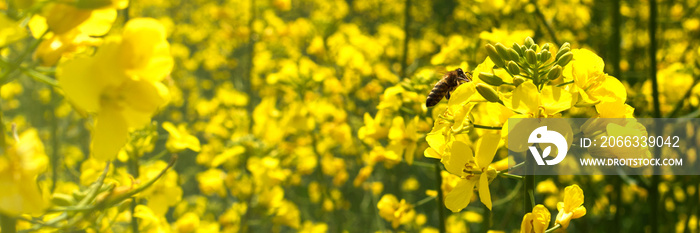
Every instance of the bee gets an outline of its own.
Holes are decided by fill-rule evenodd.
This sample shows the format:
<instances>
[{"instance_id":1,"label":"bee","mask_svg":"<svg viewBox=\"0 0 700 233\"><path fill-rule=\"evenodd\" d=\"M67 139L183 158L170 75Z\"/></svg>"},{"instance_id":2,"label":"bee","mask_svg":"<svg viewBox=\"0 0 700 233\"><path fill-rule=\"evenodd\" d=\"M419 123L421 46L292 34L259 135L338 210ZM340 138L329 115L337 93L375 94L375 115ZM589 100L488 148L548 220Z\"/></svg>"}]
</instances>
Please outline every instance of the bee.
<instances>
[{"instance_id":1,"label":"bee","mask_svg":"<svg viewBox=\"0 0 700 233\"><path fill-rule=\"evenodd\" d=\"M449 72L444 75L441 80L437 82L432 90L428 96L426 102L426 106L431 107L435 105L445 96L449 101L450 96L450 92L454 91L457 87L463 83L471 81L471 73L465 73L461 68L457 68L457 69Z\"/></svg>"}]
</instances>

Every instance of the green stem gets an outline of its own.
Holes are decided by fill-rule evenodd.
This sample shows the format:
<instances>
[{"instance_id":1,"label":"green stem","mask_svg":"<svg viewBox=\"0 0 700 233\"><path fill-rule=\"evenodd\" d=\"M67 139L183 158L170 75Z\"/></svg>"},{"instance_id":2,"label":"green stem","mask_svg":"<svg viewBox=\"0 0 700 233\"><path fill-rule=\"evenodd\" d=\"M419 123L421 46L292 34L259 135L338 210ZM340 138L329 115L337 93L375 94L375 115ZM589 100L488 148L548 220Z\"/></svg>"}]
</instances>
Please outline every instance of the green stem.
<instances>
[{"instance_id":1,"label":"green stem","mask_svg":"<svg viewBox=\"0 0 700 233\"><path fill-rule=\"evenodd\" d=\"M507 178L510 178L522 180L523 178L523 176L515 175L507 173L498 173L498 177L499 176Z\"/></svg>"},{"instance_id":2,"label":"green stem","mask_svg":"<svg viewBox=\"0 0 700 233\"><path fill-rule=\"evenodd\" d=\"M441 173L440 162L439 161L435 161L435 166L434 164L437 183L437 189L438 193L437 197L438 203L437 209L438 207L439 221L439 228L440 232L446 232L446 228L445 224L446 218L443 196L442 187L442 178Z\"/></svg>"},{"instance_id":3,"label":"green stem","mask_svg":"<svg viewBox=\"0 0 700 233\"><path fill-rule=\"evenodd\" d=\"M614 179L614 191L612 195L614 195L614 201L615 211L612 224L611 232L620 232L620 226L619 226L622 220L623 205L622 200L622 187L623 181L621 177L617 176L613 176L612 179Z\"/></svg>"},{"instance_id":4,"label":"green stem","mask_svg":"<svg viewBox=\"0 0 700 233\"><path fill-rule=\"evenodd\" d=\"M107 163L107 166L102 174L94 184L86 197L73 209L65 209L65 211L82 211L81 213L68 220L63 226L57 227L61 229L66 229L75 225L87 216L91 216L96 211L103 210L107 208L112 207L139 193L153 185L158 180L173 166L177 160L177 156L173 156L165 169L164 169L154 178L140 186L125 193L123 193L113 197L109 197L91 206L87 205L92 202L97 194L97 192L103 183L109 167L110 162ZM66 213L47 222L47 225L54 225L64 221L69 217ZM62 210L60 209L55 209L54 212L57 210ZM50 213L53 210L49 210Z\"/></svg>"},{"instance_id":5,"label":"green stem","mask_svg":"<svg viewBox=\"0 0 700 233\"><path fill-rule=\"evenodd\" d=\"M47 84L53 87L58 87L59 85L57 80L50 77L39 72L35 70L23 67L19 67L20 71L24 74L36 80L45 84Z\"/></svg>"},{"instance_id":6,"label":"green stem","mask_svg":"<svg viewBox=\"0 0 700 233\"><path fill-rule=\"evenodd\" d=\"M556 87L561 87L566 85L573 84L574 82L574 80L570 80L572 81L569 81L562 83L556 85Z\"/></svg>"},{"instance_id":7,"label":"green stem","mask_svg":"<svg viewBox=\"0 0 700 233\"><path fill-rule=\"evenodd\" d=\"M649 3L649 50L650 68L649 72L651 75L653 106L654 118L660 118L661 116L657 74L657 62L656 58L657 52L657 40L656 36L657 22L657 4L656 0L651 0ZM657 217L650 218L650 232L655 233L659 232L659 219L664 216L658 216L658 213L662 213L660 210L660 196L658 188L660 181L659 175L660 169L658 166L654 166L649 193L649 200L650 208L649 213ZM661 150L661 147L655 147L653 154L654 158L659 158ZM659 124L655 124L655 135L662 135L662 129Z\"/></svg>"},{"instance_id":8,"label":"green stem","mask_svg":"<svg viewBox=\"0 0 700 233\"><path fill-rule=\"evenodd\" d=\"M509 167L509 170L512 170L520 167L524 165L525 163L526 162L523 162L519 163L511 167Z\"/></svg>"},{"instance_id":9,"label":"green stem","mask_svg":"<svg viewBox=\"0 0 700 233\"><path fill-rule=\"evenodd\" d=\"M110 207L127 199L148 188L161 178L170 168L174 166L178 158L175 154L171 159L166 168L161 171L156 177L150 180L137 188L133 189L126 193L122 194L112 199L104 202L100 205L96 205L97 209L100 209L102 207Z\"/></svg>"},{"instance_id":10,"label":"green stem","mask_svg":"<svg viewBox=\"0 0 700 233\"><path fill-rule=\"evenodd\" d=\"M86 206L92 202L94 200L103 184L110 167L111 161L108 161L102 173L95 182L89 190L87 195L77 204L78 207L82 207Z\"/></svg>"},{"instance_id":11,"label":"green stem","mask_svg":"<svg viewBox=\"0 0 700 233\"><path fill-rule=\"evenodd\" d=\"M50 190L52 194L55 190L57 181L59 162L59 152L58 123L58 119L56 111L51 111L51 129L50 127L51 133L51 145L52 149L51 158L51 171L52 175L51 179L52 181ZM58 106L57 102L58 96L54 88L50 88L51 102L54 103L53 106Z\"/></svg>"},{"instance_id":12,"label":"green stem","mask_svg":"<svg viewBox=\"0 0 700 233\"><path fill-rule=\"evenodd\" d=\"M557 224L551 228L546 230L545 233L549 233L553 232L558 229L562 227L560 224Z\"/></svg>"},{"instance_id":13,"label":"green stem","mask_svg":"<svg viewBox=\"0 0 700 233\"><path fill-rule=\"evenodd\" d=\"M137 204L137 200L135 197L131 197L130 211L131 213L131 220L130 224L132 229L132 232L136 233L139 232L138 220L139 219L135 217L135 209L138 203ZM134 177L138 178L140 174L139 173L139 156L135 154L131 154L131 155L128 162L129 162L129 171L132 175Z\"/></svg>"},{"instance_id":14,"label":"green stem","mask_svg":"<svg viewBox=\"0 0 700 233\"><path fill-rule=\"evenodd\" d=\"M0 229L1 229L3 233L15 233L16 231L16 219L6 215L2 214L0 214ZM1 108L0 111L0 152L2 152L1 156L6 156L5 150L6 152L7 143L5 138L6 136L6 132L3 120L2 121L3 116Z\"/></svg>"},{"instance_id":15,"label":"green stem","mask_svg":"<svg viewBox=\"0 0 700 233\"><path fill-rule=\"evenodd\" d=\"M502 130L502 127L498 126L486 126L475 124L473 124L474 128L486 129L493 130Z\"/></svg>"},{"instance_id":16,"label":"green stem","mask_svg":"<svg viewBox=\"0 0 700 233\"><path fill-rule=\"evenodd\" d=\"M534 194L534 183L535 178L534 173L534 162L535 164L534 158L529 151L526 155L526 159L525 163L526 167L526 176L524 176L525 184L524 189L525 203L525 211L528 212L532 210L535 205Z\"/></svg>"},{"instance_id":17,"label":"green stem","mask_svg":"<svg viewBox=\"0 0 700 233\"><path fill-rule=\"evenodd\" d=\"M3 233L15 233L16 231L16 219L3 214L1 215L0 216L0 229L1 229Z\"/></svg>"},{"instance_id":18,"label":"green stem","mask_svg":"<svg viewBox=\"0 0 700 233\"><path fill-rule=\"evenodd\" d=\"M409 35L410 36L409 32L411 19L410 16L411 0L406 0L405 4L404 15L404 31L403 52L403 56L401 62L401 76L402 78L407 76L408 56Z\"/></svg>"},{"instance_id":19,"label":"green stem","mask_svg":"<svg viewBox=\"0 0 700 233\"><path fill-rule=\"evenodd\" d=\"M433 169L434 167L434 165L426 162L416 161L415 162L414 160L413 165L426 168L430 168Z\"/></svg>"},{"instance_id":20,"label":"green stem","mask_svg":"<svg viewBox=\"0 0 700 233\"><path fill-rule=\"evenodd\" d=\"M437 198L437 196L429 196L417 202L414 206L415 207L420 206L429 202Z\"/></svg>"},{"instance_id":21,"label":"green stem","mask_svg":"<svg viewBox=\"0 0 700 233\"><path fill-rule=\"evenodd\" d=\"M56 69L50 69L38 67L34 67L28 68L22 65L18 65L17 69L24 74L38 81L49 85L53 87L58 87L59 85L57 80L48 76L42 73L50 73L54 74ZM0 63L4 67L12 67L13 65L8 61L0 57Z\"/></svg>"},{"instance_id":22,"label":"green stem","mask_svg":"<svg viewBox=\"0 0 700 233\"><path fill-rule=\"evenodd\" d=\"M38 38L12 63L10 65L6 71L5 70L1 76L0 74L0 85L7 83L13 79L8 79L7 77L11 74L17 69L19 69L24 59L38 47L44 36L48 34L49 31L47 30Z\"/></svg>"},{"instance_id":23,"label":"green stem","mask_svg":"<svg viewBox=\"0 0 700 233\"><path fill-rule=\"evenodd\" d=\"M537 16L545 27L549 33L551 37L553 42L558 45L559 45L559 41L554 30L549 24L545 18L544 14L542 13L537 4L536 0L532 0L531 2L535 7L535 12Z\"/></svg>"}]
</instances>

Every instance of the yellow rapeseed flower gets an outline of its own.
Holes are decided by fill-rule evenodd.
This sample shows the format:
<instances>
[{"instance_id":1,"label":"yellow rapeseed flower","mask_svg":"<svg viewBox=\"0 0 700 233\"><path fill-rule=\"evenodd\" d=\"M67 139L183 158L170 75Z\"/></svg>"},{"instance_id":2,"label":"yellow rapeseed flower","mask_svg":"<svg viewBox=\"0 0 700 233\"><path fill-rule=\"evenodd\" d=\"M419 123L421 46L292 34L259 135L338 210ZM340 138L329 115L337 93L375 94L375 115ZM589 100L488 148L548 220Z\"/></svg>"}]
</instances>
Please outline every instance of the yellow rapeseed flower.
<instances>
[{"instance_id":1,"label":"yellow rapeseed flower","mask_svg":"<svg viewBox=\"0 0 700 233\"><path fill-rule=\"evenodd\" d=\"M526 117L533 118L550 117L560 112L567 110L571 107L572 95L562 88L553 86L545 86L539 91L533 82L528 81L516 87L512 94L512 98L505 98L503 101L505 106L517 113L525 115Z\"/></svg>"},{"instance_id":2,"label":"yellow rapeseed flower","mask_svg":"<svg viewBox=\"0 0 700 233\"><path fill-rule=\"evenodd\" d=\"M248 207L245 202L241 203L235 201L223 214L219 216L219 222L221 225L224 232L238 232L240 229L242 220L242 216L246 213Z\"/></svg>"},{"instance_id":3,"label":"yellow rapeseed flower","mask_svg":"<svg viewBox=\"0 0 700 233\"><path fill-rule=\"evenodd\" d=\"M159 232L163 232L170 229L170 227L167 221L164 216L156 216L147 206L143 205L137 205L132 216L141 219L139 222L139 231L142 232L154 233Z\"/></svg>"},{"instance_id":4,"label":"yellow rapeseed flower","mask_svg":"<svg viewBox=\"0 0 700 233\"><path fill-rule=\"evenodd\" d=\"M195 232L195 230L199 227L200 223L200 219L197 213L189 212L178 218L174 225L175 225L176 232L181 233L186 233Z\"/></svg>"},{"instance_id":5,"label":"yellow rapeseed flower","mask_svg":"<svg viewBox=\"0 0 700 233\"><path fill-rule=\"evenodd\" d=\"M498 28L492 28L490 32L488 31L483 31L479 34L479 38L490 42L494 44L497 43L501 43L508 46L514 43L522 41L522 38L530 37L534 36L534 31L530 30L511 30L507 29L503 30Z\"/></svg>"},{"instance_id":6,"label":"yellow rapeseed flower","mask_svg":"<svg viewBox=\"0 0 700 233\"><path fill-rule=\"evenodd\" d=\"M26 36L26 31L20 27L20 22L17 22L11 19L4 14L0 14L0 47L4 47L6 45L10 43L18 40Z\"/></svg>"},{"instance_id":7,"label":"yellow rapeseed flower","mask_svg":"<svg viewBox=\"0 0 700 233\"><path fill-rule=\"evenodd\" d=\"M33 35L37 38L45 32L50 32L40 44L35 53L34 56L42 62L42 65L49 66L56 64L62 55L69 53L76 52L79 48L97 44L100 40L93 37L105 35L110 29L117 17L117 9L123 9L128 5L128 1L119 0L117 1L79 1L78 5L74 5L65 3L51 3L44 6L43 10L40 14L36 14L30 19L29 26Z\"/></svg>"},{"instance_id":8,"label":"yellow rapeseed flower","mask_svg":"<svg viewBox=\"0 0 700 233\"><path fill-rule=\"evenodd\" d=\"M592 118L586 121L581 127L581 132L583 132L586 137L601 141L603 137L628 138L646 138L648 133L644 125L633 118L626 118L622 119L618 118L604 118L603 118L602 114L600 118ZM596 157L619 158L651 158L651 153L648 147L589 147L588 150L591 155ZM640 164L628 164L632 167L638 167L643 166Z\"/></svg>"},{"instance_id":9,"label":"yellow rapeseed flower","mask_svg":"<svg viewBox=\"0 0 700 233\"><path fill-rule=\"evenodd\" d=\"M417 146L418 136L417 131L418 117L414 117L408 124L404 124L404 120L401 116L396 116L393 121L392 126L389 131L389 139L391 140L390 144L387 149L391 150L399 156L404 155L406 162L410 165L413 163L415 151Z\"/></svg>"},{"instance_id":10,"label":"yellow rapeseed flower","mask_svg":"<svg viewBox=\"0 0 700 233\"><path fill-rule=\"evenodd\" d=\"M281 204L277 207L275 211L275 215L272 221L275 223L285 225L297 230L300 226L300 212L297 206L292 202L286 200L281 202Z\"/></svg>"},{"instance_id":11,"label":"yellow rapeseed flower","mask_svg":"<svg viewBox=\"0 0 700 233\"><path fill-rule=\"evenodd\" d=\"M462 133L468 130L472 127L469 120L468 115L475 104L469 102L480 96L478 95L473 95L477 92L473 83L467 83L461 85L453 92L452 96L448 102L448 108L435 119L434 125L431 131L426 136L426 140L430 147L425 150L424 153L425 157L432 158L441 158L447 152L447 146L453 139L456 134Z\"/></svg>"},{"instance_id":12,"label":"yellow rapeseed flower","mask_svg":"<svg viewBox=\"0 0 700 233\"><path fill-rule=\"evenodd\" d=\"M525 215L521 224L521 228L520 233L544 233L549 225L551 219L551 215L549 211L545 206L539 204L534 207L532 212Z\"/></svg>"},{"instance_id":13,"label":"yellow rapeseed flower","mask_svg":"<svg viewBox=\"0 0 700 233\"><path fill-rule=\"evenodd\" d=\"M160 81L169 74L173 66L173 61L170 55L164 27L156 19L142 18L130 20L126 25L122 37L111 37L101 46L93 57L80 57L60 63L57 69L57 78L66 95L77 108L93 113L97 115L93 132L92 153L95 158L102 160L107 160L115 158L119 150L127 141L129 129L144 127L150 120L151 116L162 106L168 102L168 89Z\"/></svg>"},{"instance_id":14,"label":"yellow rapeseed flower","mask_svg":"<svg viewBox=\"0 0 700 233\"><path fill-rule=\"evenodd\" d=\"M493 159L501 138L500 134L485 133L474 150L461 140L455 140L452 144L451 153L443 157L442 162L447 170L451 173L461 177L461 179L454 189L447 194L445 198L445 204L447 208L454 212L458 212L468 205L473 194L475 185L477 185L481 201L487 208L491 209L492 205L489 187L489 181L496 177L495 170L489 166Z\"/></svg>"},{"instance_id":15,"label":"yellow rapeseed flower","mask_svg":"<svg viewBox=\"0 0 700 233\"><path fill-rule=\"evenodd\" d=\"M565 67L564 76L570 76L573 80L575 85L571 89L574 99L576 105L588 105L597 104L603 102L613 102L624 103L627 97L626 89L621 82L617 79L604 73L604 60L590 50L582 49L575 49L571 51L573 54L573 59L570 64Z\"/></svg>"},{"instance_id":16,"label":"yellow rapeseed flower","mask_svg":"<svg viewBox=\"0 0 700 233\"><path fill-rule=\"evenodd\" d=\"M162 127L170 134L166 143L166 148L171 152L177 152L181 151L185 149L190 149L193 151L198 152L201 150L200 143L198 138L188 133L185 125L181 125L177 128L170 122L163 122Z\"/></svg>"},{"instance_id":17,"label":"yellow rapeseed flower","mask_svg":"<svg viewBox=\"0 0 700 233\"><path fill-rule=\"evenodd\" d=\"M314 223L310 221L305 221L302 227L299 232L302 233L323 233L328 232L328 225L325 223Z\"/></svg>"},{"instance_id":18,"label":"yellow rapeseed flower","mask_svg":"<svg viewBox=\"0 0 700 233\"><path fill-rule=\"evenodd\" d=\"M199 184L199 188L203 194L208 195L217 194L221 197L226 196L227 192L223 182L226 174L221 170L212 168L204 172L199 173L197 176L197 180Z\"/></svg>"},{"instance_id":19,"label":"yellow rapeseed flower","mask_svg":"<svg viewBox=\"0 0 700 233\"><path fill-rule=\"evenodd\" d=\"M0 194L0 212L14 216L22 214L37 214L48 207L48 203L43 198L36 181L38 175L46 170L49 161L45 153L43 144L40 140L37 131L33 129L24 132L20 135L17 141L9 140L4 155L0 155L0 186L3 190Z\"/></svg>"},{"instance_id":20,"label":"yellow rapeseed flower","mask_svg":"<svg viewBox=\"0 0 700 233\"><path fill-rule=\"evenodd\" d=\"M395 196L391 194L384 194L376 206L379 210L379 215L386 220L391 222L394 229L398 228L399 224L406 224L412 222L415 216L415 211L412 205L407 203L406 200L403 199L399 202Z\"/></svg>"},{"instance_id":21,"label":"yellow rapeseed flower","mask_svg":"<svg viewBox=\"0 0 700 233\"><path fill-rule=\"evenodd\" d=\"M382 111L379 111L373 119L369 113L364 113L364 126L361 127L358 132L358 139L364 140L372 142L387 136L389 131L386 126L383 126L384 114Z\"/></svg>"},{"instance_id":22,"label":"yellow rapeseed flower","mask_svg":"<svg viewBox=\"0 0 700 233\"><path fill-rule=\"evenodd\" d=\"M564 202L557 203L557 208L559 212L556 218L555 223L560 224L564 230L567 228L569 224L571 219L580 218L586 214L586 209L583 205L584 199L584 195L582 189L578 185L574 184L565 188L564 195Z\"/></svg>"},{"instance_id":23,"label":"yellow rapeseed flower","mask_svg":"<svg viewBox=\"0 0 700 233\"><path fill-rule=\"evenodd\" d=\"M147 206L158 216L165 216L169 207L174 206L182 200L183 191L179 181L179 175L173 170L168 170L159 180L150 187L141 193L139 196L148 200ZM167 167L167 163L158 159L156 162L140 166L140 175L139 179L143 182L154 179L161 171Z\"/></svg>"}]
</instances>

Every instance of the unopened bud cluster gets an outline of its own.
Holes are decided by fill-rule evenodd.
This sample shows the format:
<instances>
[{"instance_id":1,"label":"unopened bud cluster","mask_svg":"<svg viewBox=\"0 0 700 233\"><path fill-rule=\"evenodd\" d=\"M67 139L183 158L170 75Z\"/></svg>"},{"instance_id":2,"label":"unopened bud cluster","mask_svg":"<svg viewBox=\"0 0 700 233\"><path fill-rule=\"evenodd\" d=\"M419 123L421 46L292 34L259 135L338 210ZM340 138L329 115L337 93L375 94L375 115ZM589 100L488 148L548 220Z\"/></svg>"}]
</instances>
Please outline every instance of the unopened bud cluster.
<instances>
[{"instance_id":1,"label":"unopened bud cluster","mask_svg":"<svg viewBox=\"0 0 700 233\"><path fill-rule=\"evenodd\" d=\"M504 68L513 78L513 85L518 86L527 80L524 79L531 79L535 85L541 88L545 84L550 81L561 77L563 68L572 60L573 55L570 51L570 44L565 42L554 56L550 50L550 44L547 43L540 47L532 38L528 37L523 45L515 43L509 48L500 43L494 45L488 44L486 46L487 53L495 65L495 68ZM492 73L481 72L478 77L489 85L495 86L499 86L505 83L502 78Z\"/></svg>"}]
</instances>

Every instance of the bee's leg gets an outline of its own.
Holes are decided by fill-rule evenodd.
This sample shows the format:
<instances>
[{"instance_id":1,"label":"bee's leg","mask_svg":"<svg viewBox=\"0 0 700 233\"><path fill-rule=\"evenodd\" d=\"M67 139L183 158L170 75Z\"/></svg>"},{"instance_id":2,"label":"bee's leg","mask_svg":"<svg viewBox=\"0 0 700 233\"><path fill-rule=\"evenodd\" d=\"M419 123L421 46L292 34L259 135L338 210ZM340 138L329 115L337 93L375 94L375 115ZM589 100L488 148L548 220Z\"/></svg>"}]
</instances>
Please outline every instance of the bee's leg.
<instances>
[{"instance_id":1,"label":"bee's leg","mask_svg":"<svg viewBox=\"0 0 700 233\"><path fill-rule=\"evenodd\" d=\"M449 101L450 98L450 92L447 92L446 97Z\"/></svg>"}]
</instances>

